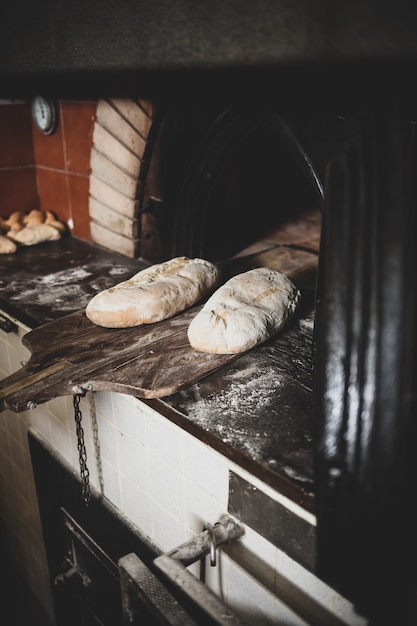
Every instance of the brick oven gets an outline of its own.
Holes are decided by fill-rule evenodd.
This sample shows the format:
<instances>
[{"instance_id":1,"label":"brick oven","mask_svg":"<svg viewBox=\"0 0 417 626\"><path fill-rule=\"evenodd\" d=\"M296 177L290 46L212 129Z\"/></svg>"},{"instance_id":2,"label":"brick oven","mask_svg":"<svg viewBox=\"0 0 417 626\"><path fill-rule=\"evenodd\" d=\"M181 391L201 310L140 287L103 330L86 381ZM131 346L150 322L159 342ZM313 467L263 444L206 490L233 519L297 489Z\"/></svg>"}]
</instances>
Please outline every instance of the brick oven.
<instances>
[{"instance_id":1,"label":"brick oven","mask_svg":"<svg viewBox=\"0 0 417 626\"><path fill-rule=\"evenodd\" d=\"M407 3L341 2L336 7L325 2L149 2L56 3L48 0L36 6L8 5L0 29L0 136L0 216L33 209L54 211L69 229L64 238L0 257L1 360L0 413L0 514L5 578L22 599L11 607L18 624L38 616L40 624L214 623L376 625L415 621L415 576L408 574L415 560L414 462L416 258L415 103L409 78L415 68L417 11ZM152 264L179 255L204 257L218 264L224 277L263 264L288 273L303 293L300 314L283 335L233 360L226 359L202 374L190 367L185 382L172 387L174 367L186 369L168 326L151 343L146 333L91 335L83 311L93 294ZM58 117L53 134L42 134L32 120L31 102L40 93L52 102ZM180 333L193 311L173 322Z\"/></svg>"}]
</instances>

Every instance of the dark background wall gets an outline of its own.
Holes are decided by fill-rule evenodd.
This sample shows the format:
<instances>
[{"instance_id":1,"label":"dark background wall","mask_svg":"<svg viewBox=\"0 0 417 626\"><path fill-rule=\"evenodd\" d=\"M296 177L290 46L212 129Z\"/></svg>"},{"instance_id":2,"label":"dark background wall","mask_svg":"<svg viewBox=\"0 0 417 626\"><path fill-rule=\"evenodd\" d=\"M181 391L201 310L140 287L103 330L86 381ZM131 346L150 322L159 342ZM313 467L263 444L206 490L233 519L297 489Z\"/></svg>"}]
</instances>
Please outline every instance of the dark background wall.
<instances>
[{"instance_id":1,"label":"dark background wall","mask_svg":"<svg viewBox=\"0 0 417 626\"><path fill-rule=\"evenodd\" d=\"M417 54L417 7L415 2L378 0L314 0L116 0L39 0L35 3L15 0L3 5L0 26L0 72L2 76L1 90L8 91L9 96L41 89L56 92L87 92L108 90L125 91L137 82L143 91L172 90L172 71L176 71L175 81L182 80L185 86L195 90L195 72L204 69L201 85L206 85L226 71L234 71L233 80L223 81L222 87L232 90L239 88L251 93L247 80L259 79L261 69L267 84L278 80L283 99L287 94L287 88L305 87L301 92L313 100L321 95L323 84L335 89L334 77L338 75L341 88L346 87L346 81L357 81L359 74L367 73L361 87L366 88L370 79L398 79L398 62L414 62ZM282 70L279 75L270 73L271 68Z\"/></svg>"}]
</instances>

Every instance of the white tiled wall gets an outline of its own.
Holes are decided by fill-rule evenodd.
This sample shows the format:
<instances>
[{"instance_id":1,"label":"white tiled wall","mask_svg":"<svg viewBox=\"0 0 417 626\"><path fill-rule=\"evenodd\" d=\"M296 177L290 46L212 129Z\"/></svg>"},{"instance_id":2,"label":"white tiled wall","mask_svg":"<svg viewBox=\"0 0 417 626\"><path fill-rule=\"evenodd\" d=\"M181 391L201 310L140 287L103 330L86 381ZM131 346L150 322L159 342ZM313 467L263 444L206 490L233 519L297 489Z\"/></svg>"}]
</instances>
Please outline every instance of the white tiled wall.
<instances>
[{"instance_id":1,"label":"white tiled wall","mask_svg":"<svg viewBox=\"0 0 417 626\"><path fill-rule=\"evenodd\" d=\"M164 551L170 550L202 531L206 522L214 523L227 511L229 470L236 472L272 497L281 498L272 489L256 480L241 468L172 423L142 402L130 396L104 392L99 392L81 399L81 405L91 483L99 490L100 486L92 429L92 412L97 417L104 495ZM345 600L251 529L247 528L243 539L220 551L216 568L207 567L207 582L248 624L258 626L278 624L294 625L343 623L354 626L365 623ZM78 471L78 460L72 399L65 397L56 399L33 410L18 414L7 411L0 414L0 513L4 518L14 563L33 591L52 615L50 592L26 437L27 426L31 425ZM24 328L16 334L1 333L1 375L5 377L29 357L21 342ZM334 613L334 620L330 618L328 612Z\"/></svg>"},{"instance_id":2,"label":"white tiled wall","mask_svg":"<svg viewBox=\"0 0 417 626\"><path fill-rule=\"evenodd\" d=\"M7 550L9 559L22 581L26 581L27 585L43 607L51 623L53 623L53 609L48 575L30 456L27 441L27 429L30 422L30 412L16 413L7 410L0 413L0 513L3 544ZM7 334L0 330L0 376L3 378L19 368L28 359L29 354L20 341L28 329L19 326L17 333Z\"/></svg>"}]
</instances>

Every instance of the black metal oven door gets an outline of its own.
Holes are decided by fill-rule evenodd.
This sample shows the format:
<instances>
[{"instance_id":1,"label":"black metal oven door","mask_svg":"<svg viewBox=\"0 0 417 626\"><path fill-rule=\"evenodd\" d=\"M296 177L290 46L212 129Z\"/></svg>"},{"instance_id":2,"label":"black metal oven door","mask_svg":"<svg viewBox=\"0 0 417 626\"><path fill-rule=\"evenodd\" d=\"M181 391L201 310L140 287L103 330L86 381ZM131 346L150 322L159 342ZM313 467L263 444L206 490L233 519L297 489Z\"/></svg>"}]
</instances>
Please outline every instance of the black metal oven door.
<instances>
[{"instance_id":1,"label":"black metal oven door","mask_svg":"<svg viewBox=\"0 0 417 626\"><path fill-rule=\"evenodd\" d=\"M325 210L316 305L314 418L317 497L317 573L353 601L359 611L376 624L417 623L415 603L416 577L416 436L416 298L417 282L416 259L416 165L415 122L397 105L389 105L375 113L363 115L361 134L347 143L345 152L329 163L325 188Z\"/></svg>"},{"instance_id":2,"label":"black metal oven door","mask_svg":"<svg viewBox=\"0 0 417 626\"><path fill-rule=\"evenodd\" d=\"M56 615L57 623L63 626L73 624L93 625L104 624L121 625L122 621L118 569L114 562L95 540L63 507L61 513L62 517L63 539L65 545L64 556L59 573L54 576L53 583Z\"/></svg>"}]
</instances>

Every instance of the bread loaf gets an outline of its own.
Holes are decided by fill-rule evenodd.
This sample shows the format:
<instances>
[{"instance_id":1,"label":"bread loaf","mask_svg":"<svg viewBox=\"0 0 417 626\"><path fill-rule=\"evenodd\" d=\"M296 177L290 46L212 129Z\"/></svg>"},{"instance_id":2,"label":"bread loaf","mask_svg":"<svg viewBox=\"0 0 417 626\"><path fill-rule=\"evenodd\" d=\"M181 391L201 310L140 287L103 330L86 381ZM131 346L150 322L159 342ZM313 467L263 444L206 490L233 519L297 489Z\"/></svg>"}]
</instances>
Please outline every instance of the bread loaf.
<instances>
[{"instance_id":1,"label":"bread loaf","mask_svg":"<svg viewBox=\"0 0 417 626\"><path fill-rule=\"evenodd\" d=\"M194 304L210 293L217 283L219 274L217 267L208 261L197 258L177 257L163 263L154 265L139 272L130 279L97 294L91 299L86 308L86 315L94 323L101 326L112 328L124 328L153 323L169 318Z\"/></svg>"},{"instance_id":2,"label":"bread loaf","mask_svg":"<svg viewBox=\"0 0 417 626\"><path fill-rule=\"evenodd\" d=\"M288 277L280 272L264 268L257 268L233 277L218 289L207 301L201 310L191 322L188 329L188 338L192 347L198 351L216 354L236 354L247 350L263 342L278 332L296 311L300 298L300 292Z\"/></svg>"},{"instance_id":3,"label":"bread loaf","mask_svg":"<svg viewBox=\"0 0 417 626\"><path fill-rule=\"evenodd\" d=\"M41 210L33 210L23 217L23 223L26 225L37 225L43 223L45 220L45 213Z\"/></svg>"},{"instance_id":4,"label":"bread loaf","mask_svg":"<svg viewBox=\"0 0 417 626\"><path fill-rule=\"evenodd\" d=\"M9 231L8 236L21 245L26 245L28 246L38 244L47 241L57 240L61 238L60 232L55 228L48 224L42 223L40 224L27 225L21 230L16 232L12 231Z\"/></svg>"},{"instance_id":5,"label":"bread loaf","mask_svg":"<svg viewBox=\"0 0 417 626\"><path fill-rule=\"evenodd\" d=\"M55 228L60 232L62 233L66 232L66 226L63 222L58 219L54 213L50 211L46 211L46 215L45 222L47 224L49 224Z\"/></svg>"},{"instance_id":6,"label":"bread loaf","mask_svg":"<svg viewBox=\"0 0 417 626\"><path fill-rule=\"evenodd\" d=\"M9 229L10 230L14 232L20 231L24 226L23 221L24 215L23 213L19 211L14 211L9 217L6 221L7 224Z\"/></svg>"},{"instance_id":7,"label":"bread loaf","mask_svg":"<svg viewBox=\"0 0 417 626\"><path fill-rule=\"evenodd\" d=\"M10 239L6 236L0 235L0 254L11 254L15 252L16 252L17 247L15 243Z\"/></svg>"}]
</instances>

